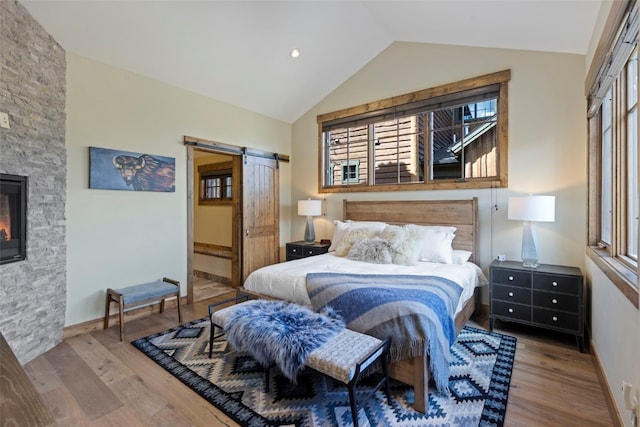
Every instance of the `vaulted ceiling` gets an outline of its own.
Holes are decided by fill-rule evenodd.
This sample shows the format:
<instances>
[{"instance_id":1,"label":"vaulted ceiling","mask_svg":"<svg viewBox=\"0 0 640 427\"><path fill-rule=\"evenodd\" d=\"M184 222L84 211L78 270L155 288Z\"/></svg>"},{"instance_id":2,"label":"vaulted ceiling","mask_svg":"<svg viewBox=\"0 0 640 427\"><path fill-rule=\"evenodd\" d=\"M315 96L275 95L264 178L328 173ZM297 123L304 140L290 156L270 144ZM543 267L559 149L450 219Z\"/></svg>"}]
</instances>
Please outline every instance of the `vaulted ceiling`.
<instances>
[{"instance_id":1,"label":"vaulted ceiling","mask_svg":"<svg viewBox=\"0 0 640 427\"><path fill-rule=\"evenodd\" d=\"M296 120L395 41L403 41L586 54L600 6L601 0L508 0L336 1L187 1L98 1L20 0L28 11L67 51L162 81L181 88L289 123ZM294 47L300 49L300 57L293 59L289 54Z\"/></svg>"}]
</instances>

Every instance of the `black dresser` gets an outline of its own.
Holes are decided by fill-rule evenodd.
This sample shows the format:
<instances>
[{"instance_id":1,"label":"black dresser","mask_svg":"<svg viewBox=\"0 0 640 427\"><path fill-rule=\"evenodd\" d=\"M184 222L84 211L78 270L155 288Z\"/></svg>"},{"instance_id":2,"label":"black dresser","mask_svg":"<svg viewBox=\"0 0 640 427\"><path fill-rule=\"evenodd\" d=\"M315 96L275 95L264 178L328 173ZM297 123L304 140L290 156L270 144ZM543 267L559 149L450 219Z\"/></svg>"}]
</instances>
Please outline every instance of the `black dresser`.
<instances>
[{"instance_id":1,"label":"black dresser","mask_svg":"<svg viewBox=\"0 0 640 427\"><path fill-rule=\"evenodd\" d=\"M489 291L490 305L489 326L492 331L495 319L521 323L575 335L581 352L584 352L584 329L585 307L584 299L585 293L583 276L579 268L563 266L542 264L535 269L524 267L521 262L509 261L494 261L490 267L490 287Z\"/></svg>"}]
</instances>

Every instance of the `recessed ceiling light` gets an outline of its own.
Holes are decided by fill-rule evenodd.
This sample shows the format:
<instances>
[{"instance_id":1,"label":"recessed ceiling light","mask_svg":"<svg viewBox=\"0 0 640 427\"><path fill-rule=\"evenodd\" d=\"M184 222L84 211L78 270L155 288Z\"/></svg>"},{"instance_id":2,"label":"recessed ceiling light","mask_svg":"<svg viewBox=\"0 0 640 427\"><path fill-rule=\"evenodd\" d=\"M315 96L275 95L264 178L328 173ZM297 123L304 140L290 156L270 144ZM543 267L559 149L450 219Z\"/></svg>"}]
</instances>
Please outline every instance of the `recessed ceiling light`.
<instances>
[{"instance_id":1,"label":"recessed ceiling light","mask_svg":"<svg viewBox=\"0 0 640 427\"><path fill-rule=\"evenodd\" d=\"M296 58L300 56L300 51L296 48L295 48L291 50L290 55L292 58Z\"/></svg>"}]
</instances>

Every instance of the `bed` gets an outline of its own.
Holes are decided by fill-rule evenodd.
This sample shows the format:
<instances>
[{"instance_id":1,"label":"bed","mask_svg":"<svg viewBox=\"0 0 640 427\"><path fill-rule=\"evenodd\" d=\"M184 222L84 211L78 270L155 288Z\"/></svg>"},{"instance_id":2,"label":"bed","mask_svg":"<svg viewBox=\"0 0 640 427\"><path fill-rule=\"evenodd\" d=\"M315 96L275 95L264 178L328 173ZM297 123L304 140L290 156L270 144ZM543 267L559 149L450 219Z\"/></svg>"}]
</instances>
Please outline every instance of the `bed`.
<instances>
[{"instance_id":1,"label":"bed","mask_svg":"<svg viewBox=\"0 0 640 427\"><path fill-rule=\"evenodd\" d=\"M414 224L420 226L449 226L457 228L451 245L455 254L464 258L451 263L431 262L420 262L415 265L377 264L351 260L344 256L336 256L335 252L264 267L250 274L243 286L244 291L262 297L287 300L306 305L311 304L306 285L306 275L326 272L355 274L424 275L433 275L457 282L462 288L460 299L455 310L455 334L459 333L474 311L478 302L477 289L487 283L480 269L473 261L477 259L478 226L477 221L477 198L465 200L410 201L344 201L342 219L357 222L378 222L396 225ZM415 356L393 363L390 367L390 376L414 387L414 409L424 413L428 407L429 361L428 356Z\"/></svg>"}]
</instances>

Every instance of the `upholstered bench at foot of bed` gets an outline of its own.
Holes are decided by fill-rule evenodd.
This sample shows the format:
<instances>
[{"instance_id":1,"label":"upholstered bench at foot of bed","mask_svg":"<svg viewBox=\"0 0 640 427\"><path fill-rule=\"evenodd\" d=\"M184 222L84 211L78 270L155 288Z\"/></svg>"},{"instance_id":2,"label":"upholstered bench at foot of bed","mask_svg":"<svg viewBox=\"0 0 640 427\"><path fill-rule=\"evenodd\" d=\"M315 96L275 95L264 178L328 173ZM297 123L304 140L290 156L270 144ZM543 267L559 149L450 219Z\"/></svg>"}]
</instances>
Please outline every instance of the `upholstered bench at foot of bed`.
<instances>
[{"instance_id":1,"label":"upholstered bench at foot of bed","mask_svg":"<svg viewBox=\"0 0 640 427\"><path fill-rule=\"evenodd\" d=\"M347 385L354 427L358 427L357 409L355 395L355 388L363 373L368 367L379 361L382 367L383 376L372 390L372 395L384 385L387 402L391 405L388 377L388 370L387 359L391 342L391 337L383 340L348 329L343 329L323 344L311 352L306 362L307 367ZM211 357L213 341L218 337L224 334L224 328L229 315L236 309L247 304L251 304L256 300L248 300L247 294L238 297L210 305L209 309L211 325L209 357ZM271 366L267 366L265 377L265 391L269 392L269 375ZM237 304L215 311L215 307L235 301L241 301ZM215 328L221 329L221 334L215 335Z\"/></svg>"},{"instance_id":2,"label":"upholstered bench at foot of bed","mask_svg":"<svg viewBox=\"0 0 640 427\"><path fill-rule=\"evenodd\" d=\"M109 327L110 306L111 302L115 302L118 306L119 311L120 333L120 341L124 340L124 311L158 302L160 302L160 312L164 312L165 300L168 298L176 297L177 301L178 319L181 324L182 320L180 302L180 284L178 281L164 277L162 280L116 289L108 288L106 294L104 325L104 330Z\"/></svg>"}]
</instances>

